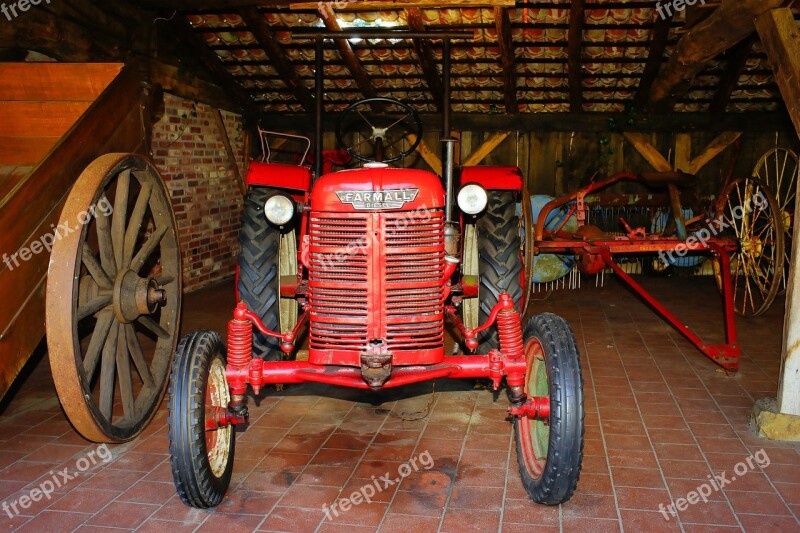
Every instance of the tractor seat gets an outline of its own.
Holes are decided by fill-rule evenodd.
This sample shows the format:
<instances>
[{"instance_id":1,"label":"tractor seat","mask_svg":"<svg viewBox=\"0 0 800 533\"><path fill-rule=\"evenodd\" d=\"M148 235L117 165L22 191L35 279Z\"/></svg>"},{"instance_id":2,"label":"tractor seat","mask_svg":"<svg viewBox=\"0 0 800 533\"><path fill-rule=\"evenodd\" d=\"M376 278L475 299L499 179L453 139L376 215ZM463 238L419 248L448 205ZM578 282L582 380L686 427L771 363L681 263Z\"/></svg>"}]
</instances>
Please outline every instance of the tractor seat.
<instances>
[{"instance_id":1,"label":"tractor seat","mask_svg":"<svg viewBox=\"0 0 800 533\"><path fill-rule=\"evenodd\" d=\"M697 178L695 175L686 173L681 171L675 171L673 172L652 172L640 174L640 178L643 183L650 186L659 187L665 187L669 185L675 185L684 188L689 188L697 185Z\"/></svg>"}]
</instances>

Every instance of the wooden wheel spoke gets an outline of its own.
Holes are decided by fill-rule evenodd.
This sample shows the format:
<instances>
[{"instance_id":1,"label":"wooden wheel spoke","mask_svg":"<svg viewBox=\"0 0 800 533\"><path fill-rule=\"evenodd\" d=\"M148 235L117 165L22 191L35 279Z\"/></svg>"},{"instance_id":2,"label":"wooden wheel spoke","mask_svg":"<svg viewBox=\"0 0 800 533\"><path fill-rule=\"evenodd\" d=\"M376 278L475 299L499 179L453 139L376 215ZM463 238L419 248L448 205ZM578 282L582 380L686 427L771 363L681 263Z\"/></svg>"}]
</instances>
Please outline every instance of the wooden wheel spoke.
<instances>
[{"instance_id":1,"label":"wooden wheel spoke","mask_svg":"<svg viewBox=\"0 0 800 533\"><path fill-rule=\"evenodd\" d=\"M107 294L98 296L88 302L82 306L78 308L76 315L77 322L100 311L112 303L112 294Z\"/></svg>"},{"instance_id":2,"label":"wooden wheel spoke","mask_svg":"<svg viewBox=\"0 0 800 533\"><path fill-rule=\"evenodd\" d=\"M133 251L141 229L152 192L152 183L145 183L142 187L131 215L126 232L125 232L123 252L123 264L129 264L132 258Z\"/></svg>"},{"instance_id":3,"label":"wooden wheel spoke","mask_svg":"<svg viewBox=\"0 0 800 533\"><path fill-rule=\"evenodd\" d=\"M113 312L110 310L106 310L99 315L97 323L91 337L83 362L84 373L87 383L91 382L97 367L97 365L100 360L100 356L110 329L114 320Z\"/></svg>"},{"instance_id":4,"label":"wooden wheel spoke","mask_svg":"<svg viewBox=\"0 0 800 533\"><path fill-rule=\"evenodd\" d=\"M119 385L123 408L123 412L126 419L133 420L135 416L135 400L133 390L130 362L128 354L128 346L126 340L126 327L119 327L119 332L116 351L116 366Z\"/></svg>"},{"instance_id":5,"label":"wooden wheel spoke","mask_svg":"<svg viewBox=\"0 0 800 533\"><path fill-rule=\"evenodd\" d=\"M110 289L113 287L113 283L106 272L105 268L98 261L89 247L87 243L83 242L82 249L81 258L89 273L97 285L104 289Z\"/></svg>"},{"instance_id":6,"label":"wooden wheel spoke","mask_svg":"<svg viewBox=\"0 0 800 533\"><path fill-rule=\"evenodd\" d=\"M146 388L155 388L155 381L144 357L134 326L130 324L125 325L126 333L126 338L129 352L136 368Z\"/></svg>"},{"instance_id":7,"label":"wooden wheel spoke","mask_svg":"<svg viewBox=\"0 0 800 533\"><path fill-rule=\"evenodd\" d=\"M111 232L111 222L108 220L111 214L104 211L96 214L98 244L101 263L108 276L115 277L117 272L117 263L114 256ZM100 200L108 203L108 199L103 196Z\"/></svg>"},{"instance_id":8,"label":"wooden wheel spoke","mask_svg":"<svg viewBox=\"0 0 800 533\"><path fill-rule=\"evenodd\" d=\"M113 412L113 407L115 388L115 378L116 357L117 341L120 328L120 324L115 321L112 326L103 348L102 353L99 400L99 408L103 417L110 422Z\"/></svg>"},{"instance_id":9,"label":"wooden wheel spoke","mask_svg":"<svg viewBox=\"0 0 800 533\"><path fill-rule=\"evenodd\" d=\"M148 239L133 259L130 265L131 270L138 273L149 257L153 254L168 230L166 226L162 226L150 235Z\"/></svg>"},{"instance_id":10,"label":"wooden wheel spoke","mask_svg":"<svg viewBox=\"0 0 800 533\"><path fill-rule=\"evenodd\" d=\"M162 273L162 275L157 277L156 281L159 287L163 287L172 283L176 281L175 277L166 273Z\"/></svg>"},{"instance_id":11,"label":"wooden wheel spoke","mask_svg":"<svg viewBox=\"0 0 800 533\"><path fill-rule=\"evenodd\" d=\"M130 190L130 183L131 169L121 172L117 180L113 216L112 214L111 234L115 261L118 266L123 265L123 253L128 202Z\"/></svg>"},{"instance_id":12,"label":"wooden wheel spoke","mask_svg":"<svg viewBox=\"0 0 800 533\"><path fill-rule=\"evenodd\" d=\"M170 335L161 325L156 322L151 318L147 316L140 316L137 320L140 324L155 334L160 338L164 338L165 339L170 337Z\"/></svg>"}]
</instances>

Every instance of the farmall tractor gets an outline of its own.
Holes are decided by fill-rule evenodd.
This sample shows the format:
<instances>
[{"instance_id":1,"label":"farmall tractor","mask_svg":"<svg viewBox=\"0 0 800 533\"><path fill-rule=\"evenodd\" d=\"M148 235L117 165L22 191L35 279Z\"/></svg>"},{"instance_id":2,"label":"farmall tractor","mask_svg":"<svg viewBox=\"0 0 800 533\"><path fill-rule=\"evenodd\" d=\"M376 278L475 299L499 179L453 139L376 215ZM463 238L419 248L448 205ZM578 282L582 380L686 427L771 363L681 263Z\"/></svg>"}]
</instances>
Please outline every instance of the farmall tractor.
<instances>
[{"instance_id":1,"label":"farmall tractor","mask_svg":"<svg viewBox=\"0 0 800 533\"><path fill-rule=\"evenodd\" d=\"M525 281L518 209L523 185L519 169L506 167L453 168L453 140L445 140L443 180L431 172L388 166L412 154L422 135L420 117L413 108L392 99L368 99L349 106L337 121L337 137L350 155L366 163L361 168L314 175L308 167L255 161L249 170L238 273L238 303L229 322L226 341L215 331L195 331L180 341L174 361L169 409L170 454L177 492L186 504L202 509L220 504L230 483L235 449L235 427L248 423L247 392L257 395L271 385L313 382L374 391L442 378L488 378L496 389L506 382L521 479L532 501L555 506L568 500L576 488L582 460L584 411L581 367L573 333L564 319L551 314L538 314L523 322L520 309ZM464 355L447 355L445 348L445 321L460 333ZM297 340L307 336L307 348L299 361ZM321 161L319 121L315 161Z\"/></svg>"}]
</instances>

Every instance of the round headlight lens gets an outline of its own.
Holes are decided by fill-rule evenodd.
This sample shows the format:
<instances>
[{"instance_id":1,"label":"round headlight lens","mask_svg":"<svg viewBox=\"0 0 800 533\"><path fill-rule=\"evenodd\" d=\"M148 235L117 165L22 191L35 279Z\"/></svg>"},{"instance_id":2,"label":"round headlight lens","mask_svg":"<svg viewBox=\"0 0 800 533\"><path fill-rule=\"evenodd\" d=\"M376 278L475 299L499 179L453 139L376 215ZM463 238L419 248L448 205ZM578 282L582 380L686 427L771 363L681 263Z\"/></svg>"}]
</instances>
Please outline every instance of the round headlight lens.
<instances>
[{"instance_id":1,"label":"round headlight lens","mask_svg":"<svg viewBox=\"0 0 800 533\"><path fill-rule=\"evenodd\" d=\"M467 184L460 189L457 198L458 205L462 212L471 215L475 215L483 211L486 207L488 203L488 196L486 191L482 186L475 184Z\"/></svg>"},{"instance_id":2,"label":"round headlight lens","mask_svg":"<svg viewBox=\"0 0 800 533\"><path fill-rule=\"evenodd\" d=\"M288 197L281 195L274 195L266 201L264 209L266 217L270 223L281 227L291 221L295 213L295 209L293 201Z\"/></svg>"}]
</instances>

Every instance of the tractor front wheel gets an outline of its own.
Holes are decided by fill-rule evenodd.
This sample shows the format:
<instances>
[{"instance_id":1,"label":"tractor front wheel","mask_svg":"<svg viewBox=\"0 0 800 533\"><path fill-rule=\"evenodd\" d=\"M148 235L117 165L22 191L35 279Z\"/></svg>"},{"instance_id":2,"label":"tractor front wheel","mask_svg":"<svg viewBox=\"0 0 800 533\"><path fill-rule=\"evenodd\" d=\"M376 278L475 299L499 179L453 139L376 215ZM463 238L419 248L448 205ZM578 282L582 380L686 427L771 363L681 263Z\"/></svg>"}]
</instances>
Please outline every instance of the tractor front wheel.
<instances>
[{"instance_id":1,"label":"tractor front wheel","mask_svg":"<svg viewBox=\"0 0 800 533\"><path fill-rule=\"evenodd\" d=\"M530 498L539 504L556 505L569 501L577 485L582 462L584 426L583 382L579 357L572 330L564 319L552 314L544 313L531 318L525 327L524 342L527 365L525 392L529 397L550 397L550 415L548 420L539 420L526 417L514 417L514 429L518 463L523 484Z\"/></svg>"},{"instance_id":2,"label":"tractor front wheel","mask_svg":"<svg viewBox=\"0 0 800 533\"><path fill-rule=\"evenodd\" d=\"M223 341L217 333L212 331L196 331L183 338L178 346L172 369L168 419L170 456L174 482L179 496L185 504L201 509L212 508L221 502L231 481L235 445L235 428L231 425L216 427L213 422L218 409L227 409L230 397L225 371L226 365Z\"/></svg>"}]
</instances>

